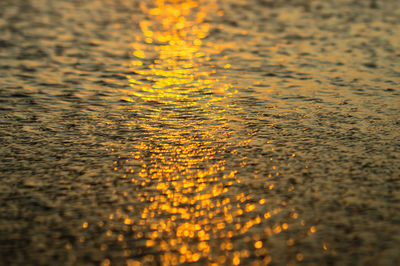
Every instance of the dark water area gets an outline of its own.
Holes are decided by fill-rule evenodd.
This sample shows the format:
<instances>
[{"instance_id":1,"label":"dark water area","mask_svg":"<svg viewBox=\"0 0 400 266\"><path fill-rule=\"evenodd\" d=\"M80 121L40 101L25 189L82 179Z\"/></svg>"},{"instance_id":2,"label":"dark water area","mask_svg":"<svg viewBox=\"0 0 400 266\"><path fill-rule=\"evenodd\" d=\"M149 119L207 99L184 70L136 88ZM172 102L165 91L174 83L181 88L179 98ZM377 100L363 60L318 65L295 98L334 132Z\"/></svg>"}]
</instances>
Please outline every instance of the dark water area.
<instances>
[{"instance_id":1,"label":"dark water area","mask_svg":"<svg viewBox=\"0 0 400 266\"><path fill-rule=\"evenodd\" d=\"M349 0L245 0L145 0L85 0L4 0L0 5L0 265L297 265L400 265L400 223L400 2L396 0L357 1Z\"/></svg>"}]
</instances>

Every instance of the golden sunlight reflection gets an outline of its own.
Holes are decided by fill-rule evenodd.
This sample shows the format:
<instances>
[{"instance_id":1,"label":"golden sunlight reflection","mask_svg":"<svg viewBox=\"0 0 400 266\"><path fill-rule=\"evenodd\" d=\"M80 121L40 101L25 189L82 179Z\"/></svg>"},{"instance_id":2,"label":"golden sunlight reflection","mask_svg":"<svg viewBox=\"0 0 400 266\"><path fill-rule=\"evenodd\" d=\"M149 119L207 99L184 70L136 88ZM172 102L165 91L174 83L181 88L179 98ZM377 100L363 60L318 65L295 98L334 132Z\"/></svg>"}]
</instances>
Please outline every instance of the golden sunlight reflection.
<instances>
[{"instance_id":1,"label":"golden sunlight reflection","mask_svg":"<svg viewBox=\"0 0 400 266\"><path fill-rule=\"evenodd\" d=\"M132 88L124 92L124 100L132 103L140 115L131 123L145 132L126 161L123 178L142 189L134 192L140 207L131 207L126 210L117 210L109 216L110 220L117 221L130 230L132 235L128 240L125 234L116 236L117 241L124 243L135 241L143 257L130 258L133 254L126 243L127 265L138 265L142 262L156 262L167 265L195 262L238 265L246 258L254 256L263 264L269 264L271 258L261 236L278 234L288 229L288 223L265 225L258 234L249 235L245 240L251 244L245 248L237 247L234 238L242 237L253 228L281 212L281 207L269 208L265 199L255 200L240 189L239 171L247 162L237 154L237 148L248 145L250 139L234 139L231 119L238 107L232 104L231 97L235 92L224 76L219 74L209 58L218 51L205 41L211 26L204 21L208 12L219 12L215 1L170 1L156 0L151 8L142 3L142 8L149 19L140 22L142 33L133 44L131 75L127 76ZM135 208L135 213L140 209L140 215L134 215L129 211ZM265 187L271 191L274 186L271 182ZM228 63L223 68L231 68ZM229 163L226 158L233 158ZM159 260L155 254L160 254Z\"/></svg>"}]
</instances>

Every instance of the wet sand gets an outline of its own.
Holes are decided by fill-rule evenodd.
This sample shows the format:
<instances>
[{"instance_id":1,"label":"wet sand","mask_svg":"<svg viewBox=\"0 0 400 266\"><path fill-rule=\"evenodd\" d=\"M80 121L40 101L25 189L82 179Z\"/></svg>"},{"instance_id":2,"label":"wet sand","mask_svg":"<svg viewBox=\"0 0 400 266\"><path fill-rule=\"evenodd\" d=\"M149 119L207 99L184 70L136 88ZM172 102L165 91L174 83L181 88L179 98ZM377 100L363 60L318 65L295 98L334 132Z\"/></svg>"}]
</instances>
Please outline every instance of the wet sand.
<instances>
[{"instance_id":1,"label":"wet sand","mask_svg":"<svg viewBox=\"0 0 400 266\"><path fill-rule=\"evenodd\" d=\"M286 0L172 1L151 0L141 1L126 0L82 1L7 0L0 3L0 265L175 265L179 264L214 265L399 265L400 227L400 2L395 0L359 1Z\"/></svg>"}]
</instances>

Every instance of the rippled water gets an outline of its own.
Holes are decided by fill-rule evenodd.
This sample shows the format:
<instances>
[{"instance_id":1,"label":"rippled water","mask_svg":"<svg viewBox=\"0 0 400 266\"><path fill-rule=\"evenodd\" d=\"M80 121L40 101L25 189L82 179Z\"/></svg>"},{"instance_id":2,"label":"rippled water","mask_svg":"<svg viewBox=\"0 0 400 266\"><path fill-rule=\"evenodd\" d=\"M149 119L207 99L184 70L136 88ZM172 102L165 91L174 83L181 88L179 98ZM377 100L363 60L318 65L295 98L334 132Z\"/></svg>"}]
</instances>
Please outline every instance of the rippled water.
<instances>
[{"instance_id":1,"label":"rippled water","mask_svg":"<svg viewBox=\"0 0 400 266\"><path fill-rule=\"evenodd\" d=\"M124 0L81 1L7 0L0 2L0 167L0 258L3 265L171 265L193 263L197 264L256 265L399 265L400 212L400 71L400 2L393 0L370 1L240 0L148 0L144 1Z\"/></svg>"}]
</instances>

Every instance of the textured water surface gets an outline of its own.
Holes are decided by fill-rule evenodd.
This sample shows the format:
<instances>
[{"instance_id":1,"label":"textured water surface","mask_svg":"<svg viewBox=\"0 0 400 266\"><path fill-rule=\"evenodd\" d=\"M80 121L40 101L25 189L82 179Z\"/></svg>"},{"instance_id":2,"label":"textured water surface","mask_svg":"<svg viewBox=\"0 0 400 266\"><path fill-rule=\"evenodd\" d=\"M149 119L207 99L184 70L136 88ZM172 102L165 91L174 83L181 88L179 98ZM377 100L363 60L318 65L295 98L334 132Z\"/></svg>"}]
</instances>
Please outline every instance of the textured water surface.
<instances>
[{"instance_id":1,"label":"textured water surface","mask_svg":"<svg viewBox=\"0 0 400 266\"><path fill-rule=\"evenodd\" d=\"M393 0L360 1L252 0L148 0L144 1L124 0L81 1L7 0L0 3L0 262L5 265L171 265L192 263L200 265L399 265L400 195L400 2Z\"/></svg>"}]
</instances>

